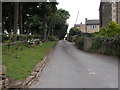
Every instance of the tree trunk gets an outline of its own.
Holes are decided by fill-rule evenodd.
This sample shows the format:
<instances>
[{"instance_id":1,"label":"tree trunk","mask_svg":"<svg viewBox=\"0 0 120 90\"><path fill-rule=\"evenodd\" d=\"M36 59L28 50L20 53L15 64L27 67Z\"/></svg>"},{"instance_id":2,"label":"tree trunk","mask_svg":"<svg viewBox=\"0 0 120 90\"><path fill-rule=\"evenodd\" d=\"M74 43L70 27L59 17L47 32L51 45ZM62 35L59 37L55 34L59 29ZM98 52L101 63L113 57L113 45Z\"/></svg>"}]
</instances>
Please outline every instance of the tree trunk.
<instances>
[{"instance_id":1,"label":"tree trunk","mask_svg":"<svg viewBox=\"0 0 120 90\"><path fill-rule=\"evenodd\" d=\"M44 21L44 31L43 36L43 40L46 41L47 28L47 20L45 16Z\"/></svg>"},{"instance_id":2,"label":"tree trunk","mask_svg":"<svg viewBox=\"0 0 120 90\"><path fill-rule=\"evenodd\" d=\"M22 1L20 4L20 34L23 34L23 22L22 9Z\"/></svg>"},{"instance_id":3,"label":"tree trunk","mask_svg":"<svg viewBox=\"0 0 120 90\"><path fill-rule=\"evenodd\" d=\"M11 15L10 20L10 32L7 33L11 33L11 31L13 28L13 17Z\"/></svg>"},{"instance_id":4,"label":"tree trunk","mask_svg":"<svg viewBox=\"0 0 120 90\"><path fill-rule=\"evenodd\" d=\"M47 39L50 35L50 34L52 26L52 20L51 18L50 24L48 28Z\"/></svg>"},{"instance_id":5,"label":"tree trunk","mask_svg":"<svg viewBox=\"0 0 120 90\"><path fill-rule=\"evenodd\" d=\"M47 22L45 21L44 33L44 39L46 42L46 38L47 30Z\"/></svg>"},{"instance_id":6,"label":"tree trunk","mask_svg":"<svg viewBox=\"0 0 120 90\"><path fill-rule=\"evenodd\" d=\"M14 34L17 34L18 20L19 8L19 2L15 2L14 11L14 25L13 30Z\"/></svg>"}]
</instances>

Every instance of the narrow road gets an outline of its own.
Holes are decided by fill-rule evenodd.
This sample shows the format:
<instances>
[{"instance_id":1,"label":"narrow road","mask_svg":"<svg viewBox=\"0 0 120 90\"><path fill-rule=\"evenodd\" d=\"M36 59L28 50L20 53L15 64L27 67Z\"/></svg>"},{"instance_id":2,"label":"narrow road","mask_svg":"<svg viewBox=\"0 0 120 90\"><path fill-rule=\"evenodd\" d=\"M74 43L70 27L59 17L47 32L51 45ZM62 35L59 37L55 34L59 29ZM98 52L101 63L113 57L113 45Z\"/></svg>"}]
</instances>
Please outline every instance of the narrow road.
<instances>
[{"instance_id":1,"label":"narrow road","mask_svg":"<svg viewBox=\"0 0 120 90\"><path fill-rule=\"evenodd\" d=\"M77 49L72 43L65 41L60 41L56 47L53 55L50 60L50 61L42 73L42 74L38 81L34 83L31 87L32 88L118 88L118 58L116 57L101 55L97 55L88 53Z\"/></svg>"}]
</instances>

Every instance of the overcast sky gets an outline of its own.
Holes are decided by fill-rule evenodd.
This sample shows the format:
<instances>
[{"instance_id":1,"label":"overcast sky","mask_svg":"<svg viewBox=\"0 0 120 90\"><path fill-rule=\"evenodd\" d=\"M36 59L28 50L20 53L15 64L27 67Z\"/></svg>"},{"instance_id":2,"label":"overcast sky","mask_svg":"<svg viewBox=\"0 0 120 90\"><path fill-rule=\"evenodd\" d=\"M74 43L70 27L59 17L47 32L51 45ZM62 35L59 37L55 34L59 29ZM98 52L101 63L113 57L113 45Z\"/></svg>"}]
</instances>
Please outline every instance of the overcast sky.
<instances>
[{"instance_id":1,"label":"overcast sky","mask_svg":"<svg viewBox=\"0 0 120 90\"><path fill-rule=\"evenodd\" d=\"M70 15L71 15L69 20L66 22L69 24L69 28L73 27L75 23L78 12L79 10L79 16L78 17L77 24L81 24L79 23L81 22L85 23L85 18L92 19L99 19L99 10L100 0L57 0L58 3L59 1L58 9L61 8L66 10L69 11Z\"/></svg>"}]
</instances>

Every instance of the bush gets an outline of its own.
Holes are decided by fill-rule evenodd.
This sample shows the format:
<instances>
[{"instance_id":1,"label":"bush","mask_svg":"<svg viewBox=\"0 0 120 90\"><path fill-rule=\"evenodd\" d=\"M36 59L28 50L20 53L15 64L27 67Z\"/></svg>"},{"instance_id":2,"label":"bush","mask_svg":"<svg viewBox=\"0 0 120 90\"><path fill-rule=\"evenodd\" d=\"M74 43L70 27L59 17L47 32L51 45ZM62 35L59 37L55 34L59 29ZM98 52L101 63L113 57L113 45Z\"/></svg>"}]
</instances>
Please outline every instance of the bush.
<instances>
[{"instance_id":1,"label":"bush","mask_svg":"<svg viewBox=\"0 0 120 90\"><path fill-rule=\"evenodd\" d=\"M107 36L110 37L120 34L120 27L117 23L113 22L112 21L109 25L108 29L107 30Z\"/></svg>"},{"instance_id":2,"label":"bush","mask_svg":"<svg viewBox=\"0 0 120 90\"><path fill-rule=\"evenodd\" d=\"M97 36L96 34L97 37L103 36L108 37L112 37L120 34L120 27L116 22L112 22L110 23L108 28L102 27L99 32Z\"/></svg>"},{"instance_id":3,"label":"bush","mask_svg":"<svg viewBox=\"0 0 120 90\"><path fill-rule=\"evenodd\" d=\"M81 33L81 32L78 28L74 27L73 26L70 30L69 35L70 36L80 35Z\"/></svg>"},{"instance_id":4,"label":"bush","mask_svg":"<svg viewBox=\"0 0 120 90\"><path fill-rule=\"evenodd\" d=\"M83 50L84 42L85 38L83 37L77 37L75 41L76 46L80 49Z\"/></svg>"},{"instance_id":5,"label":"bush","mask_svg":"<svg viewBox=\"0 0 120 90\"><path fill-rule=\"evenodd\" d=\"M94 38L94 39L91 49L94 50L98 50L103 44L105 38L103 37L98 37Z\"/></svg>"},{"instance_id":6,"label":"bush","mask_svg":"<svg viewBox=\"0 0 120 90\"><path fill-rule=\"evenodd\" d=\"M107 28L103 27L101 28L100 29L100 30L98 34L97 36L96 34L96 37L105 36L107 36Z\"/></svg>"},{"instance_id":7,"label":"bush","mask_svg":"<svg viewBox=\"0 0 120 90\"><path fill-rule=\"evenodd\" d=\"M104 44L105 50L104 49L105 54L114 55L120 56L120 35L117 35L117 36L109 38L107 38L103 44Z\"/></svg>"},{"instance_id":8,"label":"bush","mask_svg":"<svg viewBox=\"0 0 120 90\"><path fill-rule=\"evenodd\" d=\"M120 56L120 35L118 35L114 37L109 37L111 38L107 37L100 37L94 38L94 40L92 46L89 51L92 52L105 54L110 55Z\"/></svg>"},{"instance_id":9,"label":"bush","mask_svg":"<svg viewBox=\"0 0 120 90\"><path fill-rule=\"evenodd\" d=\"M49 36L48 39L50 41L58 41L59 39L57 37L53 36Z\"/></svg>"},{"instance_id":10,"label":"bush","mask_svg":"<svg viewBox=\"0 0 120 90\"><path fill-rule=\"evenodd\" d=\"M9 40L9 36L8 38L7 34L2 34L2 42Z\"/></svg>"},{"instance_id":11,"label":"bush","mask_svg":"<svg viewBox=\"0 0 120 90\"><path fill-rule=\"evenodd\" d=\"M67 38L69 42L75 42L77 35L73 36L70 36Z\"/></svg>"}]
</instances>

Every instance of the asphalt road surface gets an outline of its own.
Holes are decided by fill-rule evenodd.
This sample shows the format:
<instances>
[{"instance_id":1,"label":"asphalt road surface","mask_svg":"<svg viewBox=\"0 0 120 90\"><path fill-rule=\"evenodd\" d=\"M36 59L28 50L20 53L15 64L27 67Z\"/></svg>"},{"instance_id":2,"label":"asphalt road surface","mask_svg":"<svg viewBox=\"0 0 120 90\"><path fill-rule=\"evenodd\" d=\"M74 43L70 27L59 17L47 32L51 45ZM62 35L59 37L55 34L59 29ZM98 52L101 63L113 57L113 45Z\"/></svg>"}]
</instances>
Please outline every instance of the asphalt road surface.
<instances>
[{"instance_id":1,"label":"asphalt road surface","mask_svg":"<svg viewBox=\"0 0 120 90\"><path fill-rule=\"evenodd\" d=\"M33 83L33 85L29 88L118 88L118 59L117 57L102 55L97 55L88 53L77 49L74 45L75 44L65 41L60 41L56 47L52 57L51 57L50 61L43 71L41 76L39 77L37 82Z\"/></svg>"}]
</instances>

